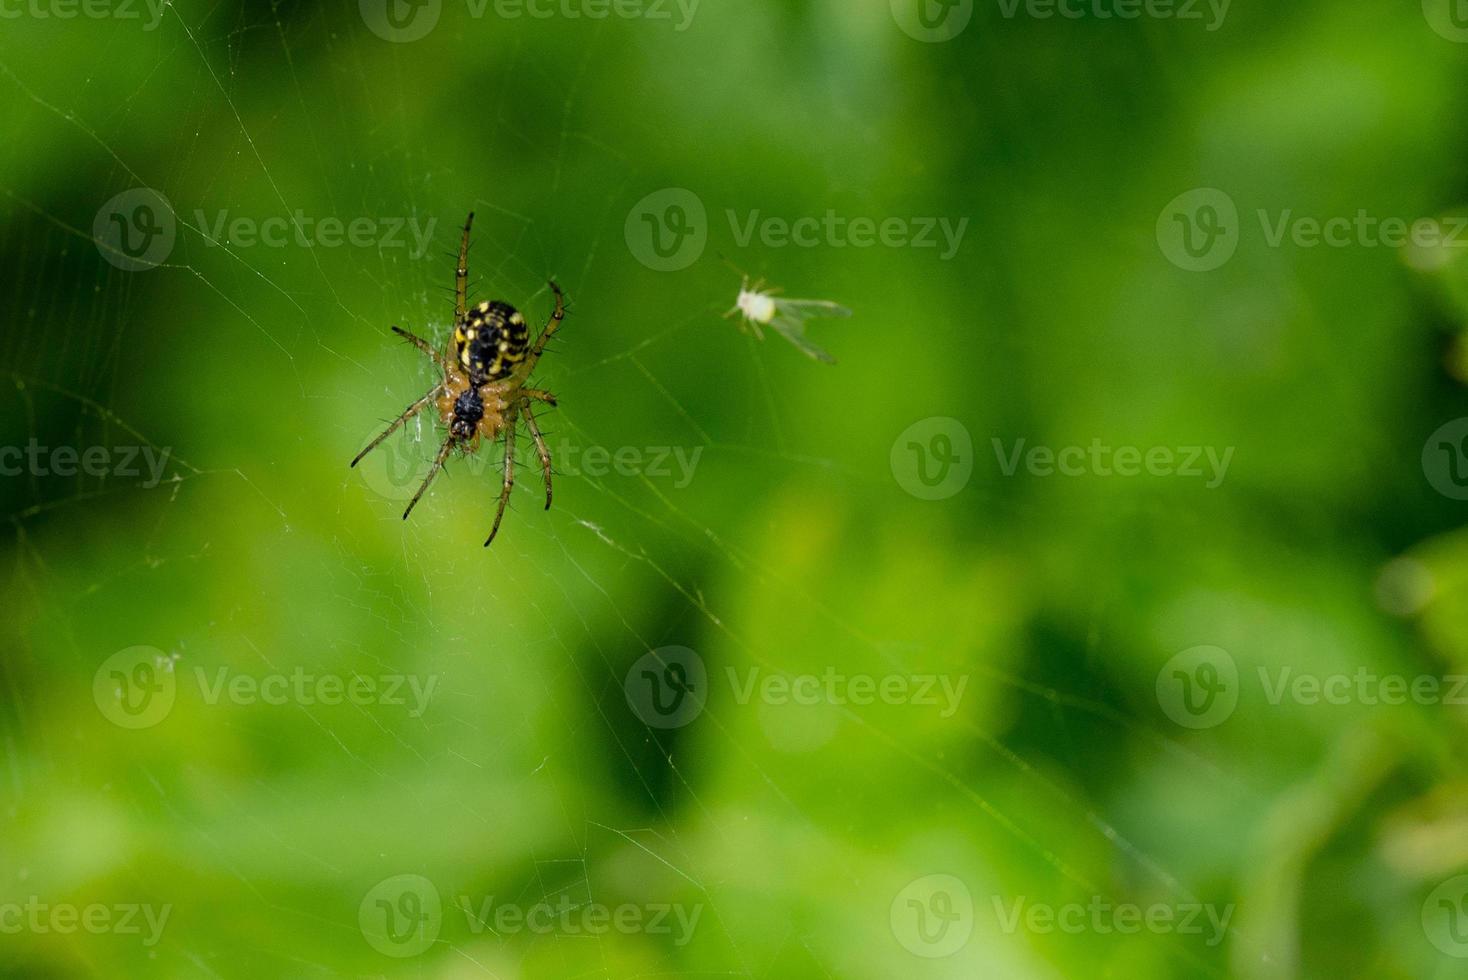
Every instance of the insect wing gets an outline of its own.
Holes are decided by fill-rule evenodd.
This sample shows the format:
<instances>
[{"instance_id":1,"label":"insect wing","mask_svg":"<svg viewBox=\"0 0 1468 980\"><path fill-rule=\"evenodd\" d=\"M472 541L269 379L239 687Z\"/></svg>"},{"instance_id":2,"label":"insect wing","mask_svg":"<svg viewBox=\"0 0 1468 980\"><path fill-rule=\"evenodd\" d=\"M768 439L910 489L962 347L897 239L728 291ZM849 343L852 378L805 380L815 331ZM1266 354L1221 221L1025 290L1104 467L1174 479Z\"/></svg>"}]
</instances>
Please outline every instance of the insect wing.
<instances>
[{"instance_id":1,"label":"insect wing","mask_svg":"<svg viewBox=\"0 0 1468 980\"><path fill-rule=\"evenodd\" d=\"M805 330L805 320L780 309L769 325L776 330L805 354L819 361L830 364L836 363L832 356L812 342L807 336Z\"/></svg>"},{"instance_id":2,"label":"insect wing","mask_svg":"<svg viewBox=\"0 0 1468 980\"><path fill-rule=\"evenodd\" d=\"M834 302L817 300L787 299L777 299L776 304L780 311L788 314L802 321L818 317L836 318L852 316L852 310Z\"/></svg>"}]
</instances>

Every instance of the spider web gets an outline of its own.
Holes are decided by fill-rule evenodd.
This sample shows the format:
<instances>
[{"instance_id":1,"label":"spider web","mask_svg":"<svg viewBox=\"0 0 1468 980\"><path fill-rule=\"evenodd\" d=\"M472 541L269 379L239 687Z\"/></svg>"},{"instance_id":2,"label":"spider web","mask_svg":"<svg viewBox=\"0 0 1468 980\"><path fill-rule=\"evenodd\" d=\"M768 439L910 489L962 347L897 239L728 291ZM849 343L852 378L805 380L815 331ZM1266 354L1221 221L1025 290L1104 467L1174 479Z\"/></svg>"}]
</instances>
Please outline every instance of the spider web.
<instances>
[{"instance_id":1,"label":"spider web","mask_svg":"<svg viewBox=\"0 0 1468 980\"><path fill-rule=\"evenodd\" d=\"M60 25L34 22L0 48L8 146L0 179L6 217L5 360L10 386L6 442L168 449L166 476L155 488L117 477L30 475L9 487L14 648L2 666L8 792L4 894L173 904L173 923L150 949L124 937L38 937L22 960L86 972L325 975L347 970L477 976L1053 976L1047 960L995 927L983 895L1020 893L1055 902L1097 894L1189 903L1210 859L1156 858L1062 765L1005 737L1016 716L1044 716L1076 753L1098 737L1137 746L1140 770L1170 764L1235 788L1243 781L1106 696L1026 679L1024 620L1036 601L1013 584L999 537L977 558L935 544L945 518L898 495L887 469L900 398L877 394L857 436L842 430L850 376L805 362L773 337L761 345L718 320L738 279L709 258L675 276L648 271L630 256L620 234L627 209L645 193L679 183L735 198L752 192L733 177L677 171L687 137L668 127L660 91L639 125L609 125L607 75L659 58L710 50L737 15L742 49L781 15L713 12L683 41L661 25L445 20L421 47L373 38L352 6L167 6L155 31L91 21L64 72L47 64L40 42ZM554 276L572 296L571 313L536 376L562 403L543 420L553 446L701 451L687 487L650 472L560 473L553 510L541 511L538 463L522 432L515 499L494 548L480 550L500 480L496 453L454 460L406 525L398 514L439 435L422 416L387 446L393 478L349 472L345 461L432 380L433 366L386 332L391 323L446 341L458 223L476 210L471 298L505 297L543 323ZM726 667L790 674L834 665L851 673L968 675L965 709L941 722L908 706L773 709L730 699ZM304 668L349 678L402 673L438 684L420 718L379 705L207 705L187 678L194 667L256 675ZM702 915L686 945L661 934L475 933L466 914L486 898L525 907L565 896L578 907L676 904ZM210 222L222 211L255 219L302 214L436 223L427 255L396 247L272 248L220 240ZM977 938L948 960L917 959L893 937L889 908L909 881L938 871L963 878L979 899ZM131 644L153 644L173 658L181 689L169 719L140 733L101 720L88 692L99 662ZM652 730L630 711L623 683L638 658L676 644L699 651L712 693L697 720L675 731ZM443 903L442 925L426 952L395 962L363 942L358 905L377 884L400 874L430 880ZM121 271L97 247L92 214L113 192L153 187L171 202L178 241L155 270ZM830 334L833 349L881 345L886 326L859 312L894 302L856 268L819 284L859 314ZM1207 952L1178 941L1162 957L1184 969L1220 976ZM826 6L822 26L867 37L869 18ZM855 194L816 169L796 172L808 196ZM710 81L713 101L735 98L736 84ZM810 256L790 255L782 274L816 267ZM1077 662L1095 666L1095 622ZM996 609L970 609L984 593L1008 596ZM839 120L856 107L819 95ZM996 512L1020 505L974 490ZM892 811L894 794L923 804Z\"/></svg>"}]
</instances>

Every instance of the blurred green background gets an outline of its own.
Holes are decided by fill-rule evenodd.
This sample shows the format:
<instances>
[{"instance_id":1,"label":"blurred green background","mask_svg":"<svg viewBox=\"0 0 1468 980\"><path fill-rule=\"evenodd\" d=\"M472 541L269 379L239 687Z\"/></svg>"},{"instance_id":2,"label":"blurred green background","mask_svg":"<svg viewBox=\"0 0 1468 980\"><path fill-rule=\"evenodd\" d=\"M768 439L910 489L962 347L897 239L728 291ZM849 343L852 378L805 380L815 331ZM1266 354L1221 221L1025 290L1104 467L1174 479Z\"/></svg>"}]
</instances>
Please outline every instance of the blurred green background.
<instances>
[{"instance_id":1,"label":"blurred green background","mask_svg":"<svg viewBox=\"0 0 1468 980\"><path fill-rule=\"evenodd\" d=\"M1008 0L642 3L234 3L14 0L0 8L0 279L5 610L0 645L0 976L820 977L1459 977L1468 947L1468 792L1464 756L1468 621L1464 394L1467 12L1455 4L1067 5L1072 17ZM493 548L482 549L500 482L497 453L454 460L406 525L398 515L441 435L427 416L354 471L350 457L433 381L430 364L387 332L395 322L445 342L459 225L475 209L472 297L505 299L543 323L553 276L571 296L571 313L535 378L561 401L544 419L559 471L554 509L542 511L537 458L523 436L515 502ZM721 318L741 285L736 269L856 314L810 326L835 368ZM1042 454L1095 445L1228 459L1217 479L1155 466L1128 477L1086 452L1061 473ZM1383 242L1382 229L1424 219L1452 241ZM927 225L964 230L953 249L897 242ZM821 219L798 244L760 222ZM853 244L852 218L891 234Z\"/></svg>"}]
</instances>

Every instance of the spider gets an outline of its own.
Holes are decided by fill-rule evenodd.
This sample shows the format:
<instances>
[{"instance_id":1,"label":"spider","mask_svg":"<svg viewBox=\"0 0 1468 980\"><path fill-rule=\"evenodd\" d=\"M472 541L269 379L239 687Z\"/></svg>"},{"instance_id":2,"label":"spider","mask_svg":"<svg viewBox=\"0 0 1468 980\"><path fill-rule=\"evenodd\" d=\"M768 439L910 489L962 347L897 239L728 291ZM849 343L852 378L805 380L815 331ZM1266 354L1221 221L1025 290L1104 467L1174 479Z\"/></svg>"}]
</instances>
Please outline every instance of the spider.
<instances>
[{"instance_id":1,"label":"spider","mask_svg":"<svg viewBox=\"0 0 1468 980\"><path fill-rule=\"evenodd\" d=\"M471 310L466 310L467 262L473 211L464 224L455 280L456 299L452 357L438 352L424 339L395 325L391 329L427 356L443 371L442 380L416 401L352 460L352 468L421 410L433 403L448 433L426 477L402 515L405 521L455 448L465 454L477 452L483 439L492 444L502 436L505 442L504 479L496 513L485 547L494 542L514 485L516 427L522 416L536 445L543 469L547 511L552 503L552 461L531 406L535 401L556 407L556 396L545 390L526 386L526 381L565 315L564 293L553 280L549 284L555 298L555 311L533 344L528 343L526 320L513 306L499 300L482 302Z\"/></svg>"}]
</instances>

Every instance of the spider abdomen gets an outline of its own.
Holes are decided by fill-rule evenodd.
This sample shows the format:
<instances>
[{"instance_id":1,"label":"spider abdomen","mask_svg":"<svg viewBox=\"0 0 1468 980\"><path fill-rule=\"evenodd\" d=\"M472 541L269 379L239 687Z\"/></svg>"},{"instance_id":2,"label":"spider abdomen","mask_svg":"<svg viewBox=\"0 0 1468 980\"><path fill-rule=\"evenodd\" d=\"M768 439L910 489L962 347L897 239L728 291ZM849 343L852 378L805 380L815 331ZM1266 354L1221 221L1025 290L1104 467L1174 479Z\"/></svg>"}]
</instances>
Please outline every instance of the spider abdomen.
<instances>
[{"instance_id":1,"label":"spider abdomen","mask_svg":"<svg viewBox=\"0 0 1468 980\"><path fill-rule=\"evenodd\" d=\"M517 365L525 359L528 349L528 330L523 316L513 307L501 301L485 301L466 313L455 329L456 352L460 366L478 383L500 380L509 376Z\"/></svg>"}]
</instances>

